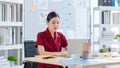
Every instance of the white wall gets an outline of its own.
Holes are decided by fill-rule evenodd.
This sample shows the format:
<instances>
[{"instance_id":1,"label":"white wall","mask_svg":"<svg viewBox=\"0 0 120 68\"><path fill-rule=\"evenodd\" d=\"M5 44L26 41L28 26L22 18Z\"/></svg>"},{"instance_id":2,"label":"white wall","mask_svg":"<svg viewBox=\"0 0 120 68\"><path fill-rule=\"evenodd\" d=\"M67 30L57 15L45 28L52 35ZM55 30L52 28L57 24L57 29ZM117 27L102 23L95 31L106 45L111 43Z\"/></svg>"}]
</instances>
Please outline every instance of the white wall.
<instances>
[{"instance_id":1,"label":"white wall","mask_svg":"<svg viewBox=\"0 0 120 68\"><path fill-rule=\"evenodd\" d=\"M55 10L60 16L60 26L58 31L60 31L64 33L64 34L67 38L68 39L88 39L89 37L90 17L90 10L89 1L87 0L59 0L59 3L57 0L57 2L53 0L39 0L41 1L37 0L25 0L25 14L24 19L25 17L24 22L24 39L27 40L36 40L36 36L39 31L41 31L45 30L47 26L46 27L45 21L46 23L46 17L47 13L53 10ZM31 11L32 7L35 7L36 9L35 11ZM40 7L43 6L44 8Z\"/></svg>"}]
</instances>

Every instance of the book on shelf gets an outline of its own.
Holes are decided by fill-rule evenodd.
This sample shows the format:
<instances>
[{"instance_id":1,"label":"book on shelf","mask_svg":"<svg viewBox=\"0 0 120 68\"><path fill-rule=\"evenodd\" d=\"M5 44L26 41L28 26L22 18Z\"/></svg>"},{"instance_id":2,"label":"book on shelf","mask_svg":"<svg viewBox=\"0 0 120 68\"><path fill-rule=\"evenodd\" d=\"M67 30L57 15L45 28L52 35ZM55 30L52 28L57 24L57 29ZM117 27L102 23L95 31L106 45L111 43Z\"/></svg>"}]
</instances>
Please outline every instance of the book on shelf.
<instances>
[{"instance_id":1,"label":"book on shelf","mask_svg":"<svg viewBox=\"0 0 120 68\"><path fill-rule=\"evenodd\" d=\"M114 4L115 2L111 0L107 0L107 6L114 6Z\"/></svg>"},{"instance_id":2,"label":"book on shelf","mask_svg":"<svg viewBox=\"0 0 120 68\"><path fill-rule=\"evenodd\" d=\"M109 0L111 4L111 6L115 6L115 0Z\"/></svg>"},{"instance_id":3,"label":"book on shelf","mask_svg":"<svg viewBox=\"0 0 120 68\"><path fill-rule=\"evenodd\" d=\"M98 6L102 6L103 4L103 0L98 0Z\"/></svg>"},{"instance_id":4,"label":"book on shelf","mask_svg":"<svg viewBox=\"0 0 120 68\"><path fill-rule=\"evenodd\" d=\"M9 38L8 39L9 43L7 44L12 44L12 39L11 41L12 37L12 28L10 26L8 29L8 34Z\"/></svg>"},{"instance_id":5,"label":"book on shelf","mask_svg":"<svg viewBox=\"0 0 120 68\"><path fill-rule=\"evenodd\" d=\"M14 11L15 13L14 8L14 4L12 4L10 5L11 9L11 22L13 22L15 17L14 16Z\"/></svg>"},{"instance_id":6,"label":"book on shelf","mask_svg":"<svg viewBox=\"0 0 120 68\"><path fill-rule=\"evenodd\" d=\"M23 10L23 6L24 5L20 4L20 22L22 22L23 16L23 12L22 14Z\"/></svg>"},{"instance_id":7,"label":"book on shelf","mask_svg":"<svg viewBox=\"0 0 120 68\"><path fill-rule=\"evenodd\" d=\"M14 20L12 20L16 22L16 4L14 4Z\"/></svg>"},{"instance_id":8,"label":"book on shelf","mask_svg":"<svg viewBox=\"0 0 120 68\"><path fill-rule=\"evenodd\" d=\"M112 20L113 24L120 24L120 13L112 13L112 17L113 15Z\"/></svg>"},{"instance_id":9,"label":"book on shelf","mask_svg":"<svg viewBox=\"0 0 120 68\"><path fill-rule=\"evenodd\" d=\"M12 22L16 22L16 4L11 4L11 20Z\"/></svg>"},{"instance_id":10,"label":"book on shelf","mask_svg":"<svg viewBox=\"0 0 120 68\"><path fill-rule=\"evenodd\" d=\"M115 0L98 0L98 6L115 6Z\"/></svg>"},{"instance_id":11,"label":"book on shelf","mask_svg":"<svg viewBox=\"0 0 120 68\"><path fill-rule=\"evenodd\" d=\"M101 6L108 6L108 0L103 0L103 5Z\"/></svg>"},{"instance_id":12,"label":"book on shelf","mask_svg":"<svg viewBox=\"0 0 120 68\"><path fill-rule=\"evenodd\" d=\"M6 4L7 8L7 12L6 10L7 14L6 17L7 15L6 19L8 20L5 21L11 21L11 13L10 9L11 11L10 3L8 3Z\"/></svg>"},{"instance_id":13,"label":"book on shelf","mask_svg":"<svg viewBox=\"0 0 120 68\"><path fill-rule=\"evenodd\" d=\"M21 44L22 42L22 27L17 27L16 30L17 28L16 35L16 44Z\"/></svg>"},{"instance_id":14,"label":"book on shelf","mask_svg":"<svg viewBox=\"0 0 120 68\"><path fill-rule=\"evenodd\" d=\"M5 32L4 28L0 28L0 45L3 44L4 44L4 39L5 41L4 37L5 35L4 30Z\"/></svg>"},{"instance_id":15,"label":"book on shelf","mask_svg":"<svg viewBox=\"0 0 120 68\"><path fill-rule=\"evenodd\" d=\"M102 24L110 24L111 20L110 19L111 15L110 11L103 11L102 14Z\"/></svg>"},{"instance_id":16,"label":"book on shelf","mask_svg":"<svg viewBox=\"0 0 120 68\"><path fill-rule=\"evenodd\" d=\"M2 21L5 21L5 4L2 4Z\"/></svg>"},{"instance_id":17,"label":"book on shelf","mask_svg":"<svg viewBox=\"0 0 120 68\"><path fill-rule=\"evenodd\" d=\"M16 20L17 22L21 22L22 20L22 5L21 4L17 4L16 7Z\"/></svg>"},{"instance_id":18,"label":"book on shelf","mask_svg":"<svg viewBox=\"0 0 120 68\"><path fill-rule=\"evenodd\" d=\"M2 3L0 1L0 21L2 21Z\"/></svg>"},{"instance_id":19,"label":"book on shelf","mask_svg":"<svg viewBox=\"0 0 120 68\"><path fill-rule=\"evenodd\" d=\"M7 21L8 13L6 13L10 10L8 10L8 6L7 5L9 4L4 3L4 21Z\"/></svg>"}]
</instances>

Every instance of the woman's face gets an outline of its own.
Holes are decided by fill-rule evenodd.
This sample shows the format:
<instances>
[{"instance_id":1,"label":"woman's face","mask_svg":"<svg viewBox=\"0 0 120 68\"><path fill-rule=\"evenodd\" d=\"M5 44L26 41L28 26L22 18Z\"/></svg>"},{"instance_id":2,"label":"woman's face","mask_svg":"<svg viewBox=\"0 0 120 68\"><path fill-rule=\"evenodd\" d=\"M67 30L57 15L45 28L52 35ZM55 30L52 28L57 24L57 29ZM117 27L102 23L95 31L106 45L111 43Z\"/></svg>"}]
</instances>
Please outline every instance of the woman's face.
<instances>
[{"instance_id":1,"label":"woman's face","mask_svg":"<svg viewBox=\"0 0 120 68\"><path fill-rule=\"evenodd\" d=\"M59 17L53 17L48 23L47 21L48 28L52 31L56 31L58 29L59 21Z\"/></svg>"}]
</instances>

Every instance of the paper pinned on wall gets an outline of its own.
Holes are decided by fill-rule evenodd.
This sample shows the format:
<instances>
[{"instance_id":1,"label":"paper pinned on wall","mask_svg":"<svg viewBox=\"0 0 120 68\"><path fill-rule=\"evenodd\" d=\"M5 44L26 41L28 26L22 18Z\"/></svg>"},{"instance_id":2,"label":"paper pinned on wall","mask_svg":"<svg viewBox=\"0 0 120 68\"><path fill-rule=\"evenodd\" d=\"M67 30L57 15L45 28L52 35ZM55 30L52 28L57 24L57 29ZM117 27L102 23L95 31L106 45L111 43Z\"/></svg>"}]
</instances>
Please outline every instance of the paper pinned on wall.
<instances>
[{"instance_id":1,"label":"paper pinned on wall","mask_svg":"<svg viewBox=\"0 0 120 68\"><path fill-rule=\"evenodd\" d=\"M47 15L49 11L40 11L39 14L40 19L39 20L40 24L41 24L45 22L46 22Z\"/></svg>"},{"instance_id":2,"label":"paper pinned on wall","mask_svg":"<svg viewBox=\"0 0 120 68\"><path fill-rule=\"evenodd\" d=\"M47 10L48 8L48 0L34 0L34 5L37 9L42 10Z\"/></svg>"},{"instance_id":3,"label":"paper pinned on wall","mask_svg":"<svg viewBox=\"0 0 120 68\"><path fill-rule=\"evenodd\" d=\"M64 0L50 0L53 2L59 2Z\"/></svg>"},{"instance_id":4,"label":"paper pinned on wall","mask_svg":"<svg viewBox=\"0 0 120 68\"><path fill-rule=\"evenodd\" d=\"M37 10L35 6L32 6L31 9L32 12L36 12L36 10Z\"/></svg>"}]
</instances>

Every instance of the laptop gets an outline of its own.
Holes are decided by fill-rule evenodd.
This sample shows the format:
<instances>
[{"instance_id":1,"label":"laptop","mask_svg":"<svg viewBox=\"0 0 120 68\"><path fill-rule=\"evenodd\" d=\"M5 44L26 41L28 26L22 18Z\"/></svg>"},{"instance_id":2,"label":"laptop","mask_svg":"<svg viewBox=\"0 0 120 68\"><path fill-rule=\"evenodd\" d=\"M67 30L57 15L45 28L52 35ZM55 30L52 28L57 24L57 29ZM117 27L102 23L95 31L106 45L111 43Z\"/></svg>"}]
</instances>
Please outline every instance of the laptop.
<instances>
[{"instance_id":1,"label":"laptop","mask_svg":"<svg viewBox=\"0 0 120 68\"><path fill-rule=\"evenodd\" d=\"M83 46L85 42L88 42L88 39L68 39L67 41L68 41L68 54L69 54L69 56L71 56L71 54L80 54L80 56L87 55L83 53ZM86 58L86 57L82 57L82 58ZM88 54L89 54L89 53ZM88 56L87 56L88 57Z\"/></svg>"}]
</instances>

